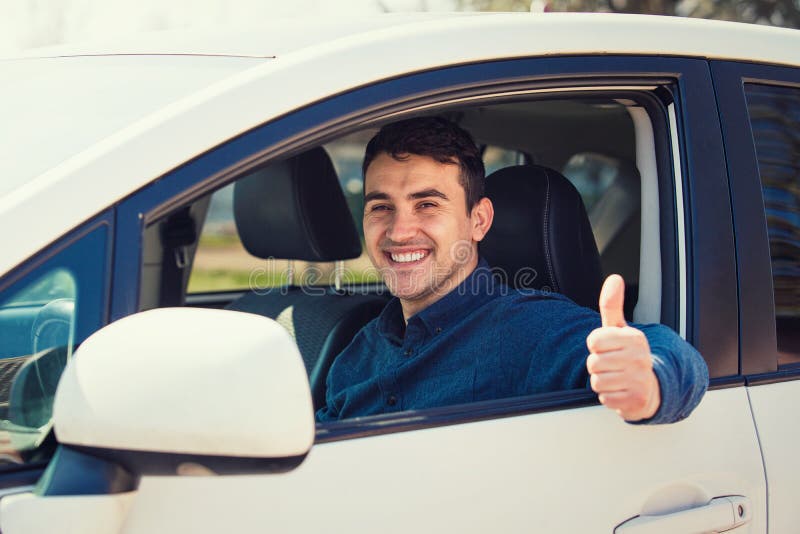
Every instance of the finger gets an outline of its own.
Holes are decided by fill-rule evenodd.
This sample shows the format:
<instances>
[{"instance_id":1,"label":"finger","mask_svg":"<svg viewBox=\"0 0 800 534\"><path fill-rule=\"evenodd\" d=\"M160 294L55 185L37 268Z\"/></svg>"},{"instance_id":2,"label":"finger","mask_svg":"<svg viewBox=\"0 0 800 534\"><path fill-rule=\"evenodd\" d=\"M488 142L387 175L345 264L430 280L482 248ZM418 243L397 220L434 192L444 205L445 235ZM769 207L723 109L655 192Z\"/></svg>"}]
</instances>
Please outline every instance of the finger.
<instances>
[{"instance_id":1,"label":"finger","mask_svg":"<svg viewBox=\"0 0 800 534\"><path fill-rule=\"evenodd\" d=\"M604 394L614 392L624 391L628 389L630 385L630 380L625 373L617 371L618 372L611 372L595 374L592 374L590 378L590 382L592 390L599 394Z\"/></svg>"},{"instance_id":2,"label":"finger","mask_svg":"<svg viewBox=\"0 0 800 534\"><path fill-rule=\"evenodd\" d=\"M634 388L625 390L598 394L598 398L604 406L615 411L622 416L625 420L632 421L639 420L653 416L657 410L660 403L660 396L658 391L651 391L646 388Z\"/></svg>"},{"instance_id":3,"label":"finger","mask_svg":"<svg viewBox=\"0 0 800 534\"><path fill-rule=\"evenodd\" d=\"M603 327L623 327L627 324L624 317L623 307L624 303L624 281L620 275L612 274L605 281L602 287L599 300L599 310Z\"/></svg>"},{"instance_id":4,"label":"finger","mask_svg":"<svg viewBox=\"0 0 800 534\"><path fill-rule=\"evenodd\" d=\"M646 406L646 399L642 398L642 394L629 390L624 390L598 394L598 397L601 403L608 408L616 411L626 419L633 417Z\"/></svg>"},{"instance_id":5,"label":"finger","mask_svg":"<svg viewBox=\"0 0 800 534\"><path fill-rule=\"evenodd\" d=\"M629 409L631 405L629 392L625 390L621 391L609 392L599 394L598 398L601 404L610 409L617 411L620 415L624 415Z\"/></svg>"},{"instance_id":6,"label":"finger","mask_svg":"<svg viewBox=\"0 0 800 534\"><path fill-rule=\"evenodd\" d=\"M652 356L648 353L643 353L637 350L631 349L624 349L616 351L601 353L590 353L587 357L586 364L587 370L590 374L594 374L610 372L645 370L649 370L653 368Z\"/></svg>"},{"instance_id":7,"label":"finger","mask_svg":"<svg viewBox=\"0 0 800 534\"><path fill-rule=\"evenodd\" d=\"M594 330L588 335L586 340L587 346L590 352L600 353L634 347L644 350L645 349L649 350L649 344L646 337L642 331L635 328L629 327L620 328L616 327L602 327Z\"/></svg>"},{"instance_id":8,"label":"finger","mask_svg":"<svg viewBox=\"0 0 800 534\"><path fill-rule=\"evenodd\" d=\"M623 355L612 353L599 354L595 353L591 353L587 356L586 363L587 370L590 375L608 372L617 372L622 371L626 368L627 362L627 358Z\"/></svg>"}]
</instances>

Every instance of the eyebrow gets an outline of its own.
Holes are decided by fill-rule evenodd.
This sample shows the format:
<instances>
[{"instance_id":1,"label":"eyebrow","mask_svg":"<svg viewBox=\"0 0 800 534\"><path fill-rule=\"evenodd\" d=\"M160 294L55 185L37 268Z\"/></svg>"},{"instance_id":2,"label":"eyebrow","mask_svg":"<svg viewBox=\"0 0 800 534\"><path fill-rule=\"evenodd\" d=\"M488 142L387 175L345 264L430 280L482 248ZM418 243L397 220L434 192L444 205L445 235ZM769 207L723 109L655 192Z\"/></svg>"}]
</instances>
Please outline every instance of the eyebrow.
<instances>
[{"instance_id":1,"label":"eyebrow","mask_svg":"<svg viewBox=\"0 0 800 534\"><path fill-rule=\"evenodd\" d=\"M411 200L433 197L439 198L446 201L449 201L449 198L442 192L433 188L432 188L409 194L408 197Z\"/></svg>"},{"instance_id":2,"label":"eyebrow","mask_svg":"<svg viewBox=\"0 0 800 534\"><path fill-rule=\"evenodd\" d=\"M388 200L389 196L385 193L379 191L375 191L369 193L365 195L364 202L365 204L371 201L376 200Z\"/></svg>"},{"instance_id":3,"label":"eyebrow","mask_svg":"<svg viewBox=\"0 0 800 534\"><path fill-rule=\"evenodd\" d=\"M411 193L406 197L410 200L416 200L424 198L436 197L446 201L450 200L444 193L434 188L430 188L417 192ZM374 191L365 195L364 202L366 204L374 200L389 200L389 195L383 192L378 191Z\"/></svg>"}]
</instances>

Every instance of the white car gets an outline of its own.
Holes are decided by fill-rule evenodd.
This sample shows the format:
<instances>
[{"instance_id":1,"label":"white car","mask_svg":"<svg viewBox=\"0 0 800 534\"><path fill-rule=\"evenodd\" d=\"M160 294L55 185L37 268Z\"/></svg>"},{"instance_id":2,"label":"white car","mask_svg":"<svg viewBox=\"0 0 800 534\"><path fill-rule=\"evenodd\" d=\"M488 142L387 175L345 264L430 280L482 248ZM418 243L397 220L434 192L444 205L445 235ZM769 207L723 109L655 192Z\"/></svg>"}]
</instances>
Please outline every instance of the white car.
<instances>
[{"instance_id":1,"label":"white car","mask_svg":"<svg viewBox=\"0 0 800 534\"><path fill-rule=\"evenodd\" d=\"M36 51L0 62L0 409L0 527L3 533L434 532L794 532L800 522L798 499L800 367L800 32L759 26L642 16L491 14L483 15L404 15L345 21L288 21L241 33L174 33L114 44ZM626 315L635 321L666 323L701 351L710 369L710 389L693 415L675 425L630 425L599 404L591 390L575 390L416 411L390 407L383 414L315 426L313 411L322 401L329 363L359 328L377 314L389 296L360 250L361 158L365 143L379 125L413 115L446 115L471 132L483 150L487 171L515 165L544 166L562 173L581 195L601 262L601 272L577 271L580 278L620 272L628 282ZM493 264L524 249L541 227L500 208L515 245L494 251ZM533 263L519 284L553 288L579 300L558 272L551 280ZM554 247L573 244L559 229Z\"/></svg>"}]
</instances>

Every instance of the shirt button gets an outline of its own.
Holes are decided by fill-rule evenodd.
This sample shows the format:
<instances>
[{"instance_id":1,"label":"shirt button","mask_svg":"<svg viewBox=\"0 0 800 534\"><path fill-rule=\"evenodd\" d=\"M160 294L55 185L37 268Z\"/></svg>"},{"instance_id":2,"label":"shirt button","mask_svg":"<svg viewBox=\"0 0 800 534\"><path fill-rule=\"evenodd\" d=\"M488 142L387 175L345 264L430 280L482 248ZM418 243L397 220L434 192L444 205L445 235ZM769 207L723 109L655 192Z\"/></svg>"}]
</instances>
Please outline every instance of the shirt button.
<instances>
[{"instance_id":1,"label":"shirt button","mask_svg":"<svg viewBox=\"0 0 800 534\"><path fill-rule=\"evenodd\" d=\"M442 328L440 327L436 327L435 330L435 334L438 334L442 332Z\"/></svg>"},{"instance_id":2,"label":"shirt button","mask_svg":"<svg viewBox=\"0 0 800 534\"><path fill-rule=\"evenodd\" d=\"M413 349L409 348L405 350L404 354L407 356L411 356L413 353Z\"/></svg>"},{"instance_id":3,"label":"shirt button","mask_svg":"<svg viewBox=\"0 0 800 534\"><path fill-rule=\"evenodd\" d=\"M397 404L397 400L396 396L392 395L390 395L387 399L387 405L391 406L395 406Z\"/></svg>"}]
</instances>

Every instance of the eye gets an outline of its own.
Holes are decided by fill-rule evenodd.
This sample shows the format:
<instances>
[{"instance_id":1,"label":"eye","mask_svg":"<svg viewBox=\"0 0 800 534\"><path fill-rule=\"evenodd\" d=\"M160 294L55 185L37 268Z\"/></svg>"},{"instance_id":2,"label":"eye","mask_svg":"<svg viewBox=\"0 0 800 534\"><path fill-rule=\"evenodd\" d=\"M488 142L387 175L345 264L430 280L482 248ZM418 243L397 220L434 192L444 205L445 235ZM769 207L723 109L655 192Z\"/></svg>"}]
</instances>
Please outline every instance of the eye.
<instances>
[{"instance_id":1,"label":"eye","mask_svg":"<svg viewBox=\"0 0 800 534\"><path fill-rule=\"evenodd\" d=\"M374 212L387 211L391 209L389 205L383 204L374 204L368 208L369 213L370 212Z\"/></svg>"},{"instance_id":2,"label":"eye","mask_svg":"<svg viewBox=\"0 0 800 534\"><path fill-rule=\"evenodd\" d=\"M425 201L418 204L418 208L421 209L432 208L437 206L438 205L434 202L430 201Z\"/></svg>"}]
</instances>

